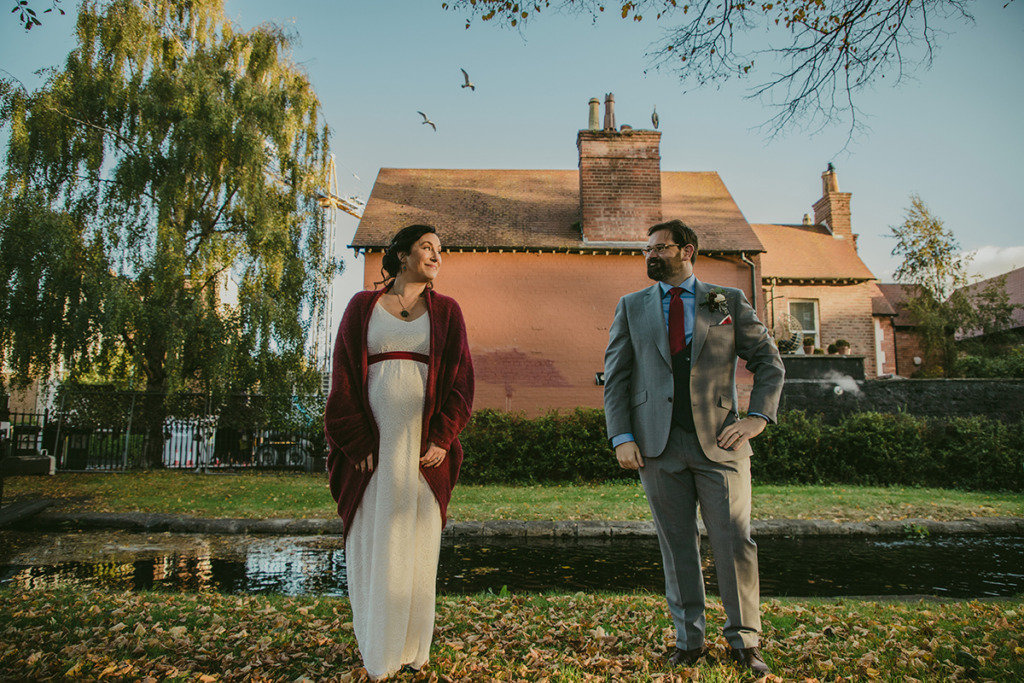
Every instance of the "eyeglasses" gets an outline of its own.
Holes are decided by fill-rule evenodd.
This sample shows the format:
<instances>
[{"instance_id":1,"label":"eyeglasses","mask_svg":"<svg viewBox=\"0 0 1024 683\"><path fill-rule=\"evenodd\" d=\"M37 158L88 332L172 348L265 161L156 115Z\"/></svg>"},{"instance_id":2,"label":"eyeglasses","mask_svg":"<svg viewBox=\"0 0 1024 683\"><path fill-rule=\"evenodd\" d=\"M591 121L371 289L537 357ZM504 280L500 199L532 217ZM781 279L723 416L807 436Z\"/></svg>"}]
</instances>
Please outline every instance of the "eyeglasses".
<instances>
[{"instance_id":1,"label":"eyeglasses","mask_svg":"<svg viewBox=\"0 0 1024 683\"><path fill-rule=\"evenodd\" d=\"M680 247L680 245L672 243L674 244L658 244L651 246L645 247L641 250L645 256L652 254L660 254L666 251L671 247Z\"/></svg>"}]
</instances>

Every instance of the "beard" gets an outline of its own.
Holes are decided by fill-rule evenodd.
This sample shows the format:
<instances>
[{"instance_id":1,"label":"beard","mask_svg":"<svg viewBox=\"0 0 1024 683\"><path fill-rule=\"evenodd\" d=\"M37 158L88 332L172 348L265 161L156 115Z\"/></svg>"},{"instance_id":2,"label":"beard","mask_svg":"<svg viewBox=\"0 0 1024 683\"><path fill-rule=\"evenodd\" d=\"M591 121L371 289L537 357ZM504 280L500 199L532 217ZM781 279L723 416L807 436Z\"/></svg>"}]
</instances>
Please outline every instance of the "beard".
<instances>
[{"instance_id":1,"label":"beard","mask_svg":"<svg viewBox=\"0 0 1024 683\"><path fill-rule=\"evenodd\" d=\"M671 271L667 264L661 258L654 258L647 261L646 267L647 269L647 276L651 279L657 281L661 281L667 278L671 273Z\"/></svg>"}]
</instances>

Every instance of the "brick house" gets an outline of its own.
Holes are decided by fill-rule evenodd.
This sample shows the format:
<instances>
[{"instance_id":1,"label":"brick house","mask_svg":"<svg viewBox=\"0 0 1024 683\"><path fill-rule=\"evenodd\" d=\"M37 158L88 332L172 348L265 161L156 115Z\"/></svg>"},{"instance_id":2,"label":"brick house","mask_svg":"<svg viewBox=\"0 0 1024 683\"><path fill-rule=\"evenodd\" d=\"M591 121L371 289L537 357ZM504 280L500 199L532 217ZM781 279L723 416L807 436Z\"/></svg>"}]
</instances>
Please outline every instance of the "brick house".
<instances>
[{"instance_id":1,"label":"brick house","mask_svg":"<svg viewBox=\"0 0 1024 683\"><path fill-rule=\"evenodd\" d=\"M917 331L917 324L905 303L915 294L914 286L895 283L882 283L878 285L891 306L898 314L893 319L894 335L896 344L897 374L908 377L920 373L927 374L934 366L934 359L930 359L924 349ZM1019 339L1024 339L1024 266L998 276L981 280L961 288L969 297L978 294L1002 278L1009 303L1015 307L1012 313L1010 327L1003 331ZM972 333L964 333L957 331L957 340L973 339L981 336L980 331Z\"/></svg>"},{"instance_id":2,"label":"brick house","mask_svg":"<svg viewBox=\"0 0 1024 683\"><path fill-rule=\"evenodd\" d=\"M880 283L879 287L888 302L897 314L892 320L894 332L897 374L904 377L909 377L928 368L929 364L922 344L917 332L917 324L907 307L906 302L915 295L915 286L895 283Z\"/></svg>"},{"instance_id":3,"label":"brick house","mask_svg":"<svg viewBox=\"0 0 1024 683\"><path fill-rule=\"evenodd\" d=\"M802 336L814 338L816 347L823 348L842 338L851 344L851 354L864 357L866 378L896 373L896 354L893 321L897 314L877 284L873 274L860 258L857 249L857 236L852 232L851 193L839 192L837 173L831 165L822 175L822 195L813 206L813 218L806 213L802 224L755 224L751 226L766 249L761 260L766 317L762 320L772 329L777 329L783 312L792 315L801 322Z\"/></svg>"},{"instance_id":4,"label":"brick house","mask_svg":"<svg viewBox=\"0 0 1024 683\"><path fill-rule=\"evenodd\" d=\"M477 377L476 407L523 411L530 415L582 406L601 407L604 351L616 303L622 295L648 286L641 249L646 243L648 226L677 217L693 227L701 239L695 270L700 279L742 289L766 322L763 272L765 246L757 228L750 226L717 172L663 172L660 167L660 132L614 125L614 98L605 101L605 127L598 126L598 100L590 100L590 127L577 133L578 170L381 169L350 247L365 256L364 286L372 289L379 280L382 252L397 229L416 222L436 226L446 253L437 291L455 296L465 313ZM873 277L856 257L854 247L850 270L838 278L799 282L780 271L784 257L774 261L776 294L786 287L802 299L819 298L823 333L843 333L867 356L871 346ZM763 226L771 242L777 235L790 235L798 252L804 242L826 244L823 229L787 232L789 226ZM751 378L740 365L741 403ZM839 320L844 314L861 318L847 330ZM833 301L842 303L833 315Z\"/></svg>"}]
</instances>

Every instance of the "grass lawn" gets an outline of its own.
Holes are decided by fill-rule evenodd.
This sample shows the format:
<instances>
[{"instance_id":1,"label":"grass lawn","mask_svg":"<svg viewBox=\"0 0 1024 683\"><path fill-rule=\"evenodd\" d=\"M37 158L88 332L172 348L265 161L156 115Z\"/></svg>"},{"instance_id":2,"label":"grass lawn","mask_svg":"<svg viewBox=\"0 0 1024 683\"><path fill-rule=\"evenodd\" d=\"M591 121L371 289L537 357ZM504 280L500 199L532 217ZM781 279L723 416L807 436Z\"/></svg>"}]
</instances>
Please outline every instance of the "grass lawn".
<instances>
[{"instance_id":1,"label":"grass lawn","mask_svg":"<svg viewBox=\"0 0 1024 683\"><path fill-rule=\"evenodd\" d=\"M363 680L353 635L348 600L332 598L171 593L116 593L67 589L43 591L0 589L0 680L87 679L198 681L240 681ZM711 656L692 669L668 666L663 655L675 638L663 597L649 594L581 594L440 596L432 656L424 674L400 676L397 680L654 681L743 681L725 659L725 644L719 635L724 613L717 599L709 602L708 635L714 646ZM1024 599L1002 601L970 602L869 602L847 599L776 599L763 602L763 650L778 680L1024 680Z\"/></svg>"},{"instance_id":2,"label":"grass lawn","mask_svg":"<svg viewBox=\"0 0 1024 683\"><path fill-rule=\"evenodd\" d=\"M335 513L324 475L256 473L198 475L185 472L102 474L59 474L52 477L15 477L6 479L4 501L44 497L57 500L56 511L122 512L127 511L162 512L211 517L274 518L332 517ZM953 519L982 516L1024 516L1024 493L972 492L939 489L836 486L754 486L753 515L756 519L793 518L851 521L916 518ZM560 519L648 520L649 510L639 482L591 485L457 486L448 515L455 521L502 519L546 520Z\"/></svg>"}]
</instances>

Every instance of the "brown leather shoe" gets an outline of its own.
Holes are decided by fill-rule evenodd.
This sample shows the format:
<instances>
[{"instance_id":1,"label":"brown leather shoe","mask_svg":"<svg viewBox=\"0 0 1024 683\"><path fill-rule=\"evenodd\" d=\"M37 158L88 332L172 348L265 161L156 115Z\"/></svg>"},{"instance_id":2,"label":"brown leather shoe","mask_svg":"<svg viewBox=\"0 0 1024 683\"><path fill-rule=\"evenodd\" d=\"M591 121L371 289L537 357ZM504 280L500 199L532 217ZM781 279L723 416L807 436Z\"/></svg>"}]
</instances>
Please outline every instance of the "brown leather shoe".
<instances>
[{"instance_id":1,"label":"brown leather shoe","mask_svg":"<svg viewBox=\"0 0 1024 683\"><path fill-rule=\"evenodd\" d=\"M760 678L770 674L770 669L764 661L757 646L743 649L737 649L733 648L729 650L729 657L739 667L746 670Z\"/></svg>"},{"instance_id":2,"label":"brown leather shoe","mask_svg":"<svg viewBox=\"0 0 1024 683\"><path fill-rule=\"evenodd\" d=\"M676 666L690 666L697 663L708 651L705 645L697 648L685 650L676 648L668 657L669 663Z\"/></svg>"}]
</instances>

